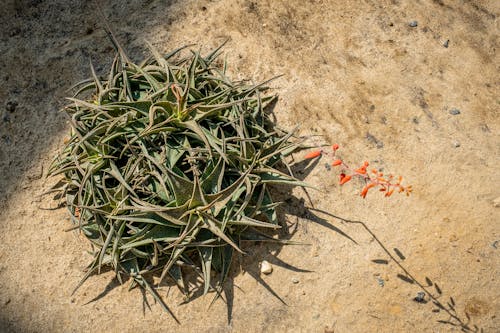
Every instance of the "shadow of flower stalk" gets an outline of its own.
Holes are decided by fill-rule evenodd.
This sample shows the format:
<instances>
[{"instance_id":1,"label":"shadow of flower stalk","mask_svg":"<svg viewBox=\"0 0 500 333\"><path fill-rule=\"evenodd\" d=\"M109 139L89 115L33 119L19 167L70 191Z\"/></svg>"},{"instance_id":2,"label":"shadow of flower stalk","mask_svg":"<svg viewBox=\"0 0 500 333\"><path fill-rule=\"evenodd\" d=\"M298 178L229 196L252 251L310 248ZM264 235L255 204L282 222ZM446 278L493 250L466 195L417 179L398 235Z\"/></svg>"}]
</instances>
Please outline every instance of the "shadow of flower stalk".
<instances>
[{"instance_id":1,"label":"shadow of flower stalk","mask_svg":"<svg viewBox=\"0 0 500 333\"><path fill-rule=\"evenodd\" d=\"M399 249L394 248L395 256L368 226L365 222L347 219L320 209L312 207L306 207L306 209L320 213L345 223L360 226L373 238L383 251L387 254L391 261L395 263L404 274L398 273L397 277L403 281L418 286L421 290L413 300L424 304L429 303L425 298L426 294L430 300L430 304L435 305L431 312L438 313L444 313L448 315L447 319L440 319L436 321L439 323L449 325L459 328L464 332L484 332L481 328L476 325L471 323L471 317L466 311L464 314L465 318L457 312L455 300L451 295L447 301L441 301L444 296L441 287L426 276L424 284L418 280L402 263L405 257ZM389 262L384 259L375 259L371 261L378 264L386 264ZM429 288L434 287L434 292Z\"/></svg>"}]
</instances>

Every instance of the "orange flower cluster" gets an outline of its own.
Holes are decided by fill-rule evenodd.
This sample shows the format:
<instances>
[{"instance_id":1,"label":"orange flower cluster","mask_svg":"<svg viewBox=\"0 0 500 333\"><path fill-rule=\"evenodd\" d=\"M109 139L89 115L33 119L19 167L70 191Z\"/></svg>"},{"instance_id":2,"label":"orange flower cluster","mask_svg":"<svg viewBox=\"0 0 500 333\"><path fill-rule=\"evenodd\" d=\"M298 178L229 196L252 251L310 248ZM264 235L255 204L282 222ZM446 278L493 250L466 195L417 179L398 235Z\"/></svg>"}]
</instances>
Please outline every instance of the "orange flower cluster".
<instances>
[{"instance_id":1,"label":"orange flower cluster","mask_svg":"<svg viewBox=\"0 0 500 333\"><path fill-rule=\"evenodd\" d=\"M364 180L365 184L360 193L361 197L365 198L370 189L378 186L380 192L385 192L385 197L389 197L396 191L399 193L406 193L407 197L412 191L412 185L404 186L401 184L403 178L400 176L396 179L392 174L385 177L383 173L378 171L377 169L372 169L370 173L368 170L369 162L365 161L361 166L353 170L346 165L342 159L334 159L331 165L335 167L339 166L343 167L343 171L340 174L339 184L342 185L350 181L354 177L358 177ZM312 159L323 155L323 154L335 156L336 153L339 148L339 144L334 144L332 147L332 153L321 150L312 151L304 156L305 159Z\"/></svg>"}]
</instances>

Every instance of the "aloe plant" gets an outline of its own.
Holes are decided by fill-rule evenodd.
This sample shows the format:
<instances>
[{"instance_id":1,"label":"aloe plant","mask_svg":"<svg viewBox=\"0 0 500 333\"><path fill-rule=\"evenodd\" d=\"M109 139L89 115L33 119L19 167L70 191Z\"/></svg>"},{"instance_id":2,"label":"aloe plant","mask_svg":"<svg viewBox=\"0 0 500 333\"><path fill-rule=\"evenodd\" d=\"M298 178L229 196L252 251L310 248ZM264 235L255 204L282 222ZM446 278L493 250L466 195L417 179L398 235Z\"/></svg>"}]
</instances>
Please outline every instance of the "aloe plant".
<instances>
[{"instance_id":1,"label":"aloe plant","mask_svg":"<svg viewBox=\"0 0 500 333\"><path fill-rule=\"evenodd\" d=\"M285 157L299 147L299 141L289 132L279 129L271 122L265 108L276 96L265 95L266 84L248 85L244 82L232 82L226 75L226 62L218 60L220 47L204 57L194 50L182 58L181 48L163 56L150 45L152 55L138 65L130 61L123 52L118 52L106 79L99 78L92 67L92 78L75 85L78 91L64 110L70 117L71 134L64 147L54 160L49 171L49 175L63 175L58 187L65 199L72 220L93 245L93 259L78 287L92 274L99 273L104 266L113 267L120 282L124 276L131 277L132 287L138 285L153 295L166 311L170 311L147 279L148 274L157 273L162 281L168 275L184 290L183 270L189 267L199 273L204 282L204 293L213 290L220 291L228 273L234 251L243 252L240 248L240 239L251 239L259 228L280 229L276 213L277 202L273 201L269 188L272 184L305 185L294 177L278 170ZM211 282L211 271L219 272L220 278Z\"/></svg>"}]
</instances>

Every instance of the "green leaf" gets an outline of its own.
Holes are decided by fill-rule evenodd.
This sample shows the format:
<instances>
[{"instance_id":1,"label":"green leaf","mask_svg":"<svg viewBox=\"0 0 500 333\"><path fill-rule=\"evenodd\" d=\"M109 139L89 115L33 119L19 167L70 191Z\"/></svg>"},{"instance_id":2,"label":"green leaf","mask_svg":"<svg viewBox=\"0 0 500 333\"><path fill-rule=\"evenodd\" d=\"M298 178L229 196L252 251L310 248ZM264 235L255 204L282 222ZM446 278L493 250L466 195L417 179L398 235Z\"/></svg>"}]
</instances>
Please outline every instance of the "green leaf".
<instances>
[{"instance_id":1,"label":"green leaf","mask_svg":"<svg viewBox=\"0 0 500 333\"><path fill-rule=\"evenodd\" d=\"M211 278L210 275L211 271L212 261L213 248L209 247L199 247L198 250L200 257L204 280L204 291L203 293L204 295L208 293L210 286L210 282Z\"/></svg>"},{"instance_id":2,"label":"green leaf","mask_svg":"<svg viewBox=\"0 0 500 333\"><path fill-rule=\"evenodd\" d=\"M134 248L139 247L145 245L152 244L155 242L172 242L178 239L179 235L179 229L171 228L167 228L159 226L155 226L144 234L141 238L143 239L136 241L127 243L120 246L120 249L123 250L130 248Z\"/></svg>"}]
</instances>

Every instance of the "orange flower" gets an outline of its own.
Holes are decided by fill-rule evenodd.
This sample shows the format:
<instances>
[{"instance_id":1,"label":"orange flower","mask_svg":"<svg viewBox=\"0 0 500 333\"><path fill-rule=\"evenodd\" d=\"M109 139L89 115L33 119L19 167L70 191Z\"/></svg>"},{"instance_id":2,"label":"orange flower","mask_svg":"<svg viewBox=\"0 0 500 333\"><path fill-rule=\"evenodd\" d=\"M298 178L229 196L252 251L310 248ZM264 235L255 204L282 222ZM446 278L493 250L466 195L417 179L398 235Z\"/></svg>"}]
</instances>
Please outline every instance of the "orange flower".
<instances>
[{"instance_id":1,"label":"orange flower","mask_svg":"<svg viewBox=\"0 0 500 333\"><path fill-rule=\"evenodd\" d=\"M413 190L411 185L410 185L406 187L406 191L407 197Z\"/></svg>"},{"instance_id":2,"label":"orange flower","mask_svg":"<svg viewBox=\"0 0 500 333\"><path fill-rule=\"evenodd\" d=\"M363 198L365 198L367 194L369 189L375 186L376 186L376 184L372 182L372 183L367 184L362 190L360 194Z\"/></svg>"},{"instance_id":3,"label":"orange flower","mask_svg":"<svg viewBox=\"0 0 500 333\"><path fill-rule=\"evenodd\" d=\"M364 187L361 192L360 195L361 196L364 198L365 198L369 189L368 185Z\"/></svg>"},{"instance_id":4,"label":"orange flower","mask_svg":"<svg viewBox=\"0 0 500 333\"><path fill-rule=\"evenodd\" d=\"M362 167L358 168L360 169L355 170L356 173L362 174L366 174L366 167L364 166Z\"/></svg>"},{"instance_id":5,"label":"orange flower","mask_svg":"<svg viewBox=\"0 0 500 333\"><path fill-rule=\"evenodd\" d=\"M322 151L320 150L316 150L318 151L313 151L309 153L304 156L304 159L311 159L319 157L322 153Z\"/></svg>"},{"instance_id":6,"label":"orange flower","mask_svg":"<svg viewBox=\"0 0 500 333\"><path fill-rule=\"evenodd\" d=\"M351 180L352 176L351 175L347 175L341 174L345 176L343 177L341 177L340 181L340 185L342 185L346 183Z\"/></svg>"},{"instance_id":7,"label":"orange flower","mask_svg":"<svg viewBox=\"0 0 500 333\"><path fill-rule=\"evenodd\" d=\"M318 157L324 153L329 156L333 156L338 159L332 159L331 166L341 166L342 171L339 175L339 184L343 185L348 182L354 177L361 177L365 182L364 186L358 195L365 199L371 188L375 187L387 197L391 197L394 192L402 192L409 196L412 191L411 185L406 187L401 184L403 177L391 174L384 175L384 173L373 167L369 169L370 163L366 160L356 169L352 169L344 163L342 159L334 156L339 147L336 143L332 145L333 154L321 150L309 152L305 157L306 159L310 159ZM330 171L330 166L326 164L326 166Z\"/></svg>"}]
</instances>

